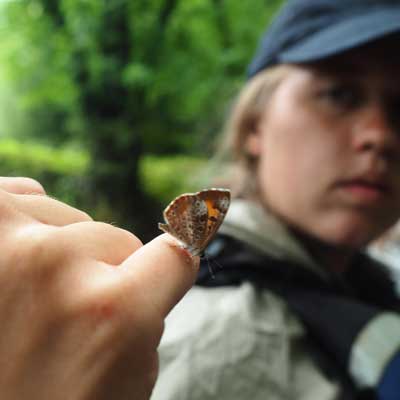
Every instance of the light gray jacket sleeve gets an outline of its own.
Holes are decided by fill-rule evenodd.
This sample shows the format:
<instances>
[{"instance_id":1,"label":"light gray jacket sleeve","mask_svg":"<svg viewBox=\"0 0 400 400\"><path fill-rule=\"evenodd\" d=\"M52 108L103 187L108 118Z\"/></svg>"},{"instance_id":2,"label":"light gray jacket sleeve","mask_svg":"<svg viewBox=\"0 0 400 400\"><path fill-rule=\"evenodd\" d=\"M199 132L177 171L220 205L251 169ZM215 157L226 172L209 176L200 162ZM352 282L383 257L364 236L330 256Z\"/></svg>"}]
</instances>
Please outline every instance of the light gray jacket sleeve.
<instances>
[{"instance_id":1,"label":"light gray jacket sleeve","mask_svg":"<svg viewBox=\"0 0 400 400\"><path fill-rule=\"evenodd\" d=\"M268 399L325 400L335 400L338 395L338 389L335 384L326 380L314 366L304 350L304 329L281 300L272 294L264 292L260 293L250 283L238 287L207 289L197 287L192 289L167 319L165 332L159 348L160 356L160 373L151 400L264 400Z\"/></svg>"}]
</instances>

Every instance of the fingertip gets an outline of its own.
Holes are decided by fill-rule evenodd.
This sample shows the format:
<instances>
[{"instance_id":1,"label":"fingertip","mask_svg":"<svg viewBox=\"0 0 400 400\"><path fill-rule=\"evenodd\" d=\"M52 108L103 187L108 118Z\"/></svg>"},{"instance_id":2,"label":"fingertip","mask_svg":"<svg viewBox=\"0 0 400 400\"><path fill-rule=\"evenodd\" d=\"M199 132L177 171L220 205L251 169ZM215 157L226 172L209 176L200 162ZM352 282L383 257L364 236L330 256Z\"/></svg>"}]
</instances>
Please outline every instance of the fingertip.
<instances>
[{"instance_id":1,"label":"fingertip","mask_svg":"<svg viewBox=\"0 0 400 400\"><path fill-rule=\"evenodd\" d=\"M47 195L43 187L39 182L34 179L26 177L0 177L0 188L11 193L16 194L26 194Z\"/></svg>"},{"instance_id":2,"label":"fingertip","mask_svg":"<svg viewBox=\"0 0 400 400\"><path fill-rule=\"evenodd\" d=\"M29 178L24 177L20 178L24 184L26 188L26 190L25 194L31 194L46 195L46 192L42 184L34 179L30 178Z\"/></svg>"},{"instance_id":3,"label":"fingertip","mask_svg":"<svg viewBox=\"0 0 400 400\"><path fill-rule=\"evenodd\" d=\"M195 256L187 249L176 239L169 234L165 233L160 235L154 240L158 240L163 241L171 248L179 254L179 256L183 258L184 262L196 272L198 271L200 263L200 256Z\"/></svg>"}]
</instances>

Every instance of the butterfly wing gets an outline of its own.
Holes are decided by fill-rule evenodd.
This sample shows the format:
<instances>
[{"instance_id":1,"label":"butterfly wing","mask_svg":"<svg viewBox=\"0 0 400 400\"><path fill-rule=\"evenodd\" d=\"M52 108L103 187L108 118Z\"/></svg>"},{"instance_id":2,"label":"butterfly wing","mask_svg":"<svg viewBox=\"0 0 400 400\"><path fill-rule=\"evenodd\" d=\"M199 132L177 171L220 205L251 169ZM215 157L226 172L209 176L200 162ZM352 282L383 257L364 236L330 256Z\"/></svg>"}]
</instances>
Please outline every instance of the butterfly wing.
<instances>
[{"instance_id":1,"label":"butterfly wing","mask_svg":"<svg viewBox=\"0 0 400 400\"><path fill-rule=\"evenodd\" d=\"M159 228L175 237L187 247L190 251L195 248L204 236L207 228L207 208L205 203L194 194L183 194L171 202L164 211L164 219L167 224L159 224Z\"/></svg>"},{"instance_id":2,"label":"butterfly wing","mask_svg":"<svg viewBox=\"0 0 400 400\"><path fill-rule=\"evenodd\" d=\"M194 255L201 255L221 224L225 216L229 206L230 200L230 194L229 190L221 189L209 189L193 194L184 194L178 197L169 204L164 212L164 217L166 224L159 224L159 228L175 237Z\"/></svg>"},{"instance_id":3,"label":"butterfly wing","mask_svg":"<svg viewBox=\"0 0 400 400\"><path fill-rule=\"evenodd\" d=\"M206 234L203 240L202 247L202 251L205 249L216 233L221 225L224 219L229 207L230 203L230 191L226 189L210 189L199 192L198 195L206 205L207 209L207 221Z\"/></svg>"}]
</instances>

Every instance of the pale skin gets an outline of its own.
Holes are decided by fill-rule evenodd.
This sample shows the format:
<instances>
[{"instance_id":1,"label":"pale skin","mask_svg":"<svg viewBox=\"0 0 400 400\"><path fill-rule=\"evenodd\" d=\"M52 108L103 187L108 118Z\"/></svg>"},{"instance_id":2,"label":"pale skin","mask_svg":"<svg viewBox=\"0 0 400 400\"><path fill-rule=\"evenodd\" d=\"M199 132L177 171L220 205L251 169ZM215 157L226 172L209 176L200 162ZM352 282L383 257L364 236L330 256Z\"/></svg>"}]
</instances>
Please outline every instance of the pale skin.
<instances>
[{"instance_id":1,"label":"pale skin","mask_svg":"<svg viewBox=\"0 0 400 400\"><path fill-rule=\"evenodd\" d=\"M380 235L397 221L400 215L400 123L398 115L400 108L400 84L398 78L400 57L387 61L387 54L395 54L388 44L371 45L325 63L303 66L292 66L274 94L254 132L247 139L247 151L258 158L257 177L263 204L288 223L298 237L322 263L332 270L340 272L346 269L356 251Z\"/></svg>"},{"instance_id":2,"label":"pale skin","mask_svg":"<svg viewBox=\"0 0 400 400\"><path fill-rule=\"evenodd\" d=\"M1 324L0 347L0 391L2 400L36 400L51 399L55 400L148 399L156 379L158 367L157 347L163 331L164 317L193 284L198 269L198 258L193 258L167 235L162 235L144 246L133 234L113 226L92 221L88 215L46 196L41 185L31 179L17 178L0 178L0 227L2 242L0 256L0 318Z\"/></svg>"}]
</instances>

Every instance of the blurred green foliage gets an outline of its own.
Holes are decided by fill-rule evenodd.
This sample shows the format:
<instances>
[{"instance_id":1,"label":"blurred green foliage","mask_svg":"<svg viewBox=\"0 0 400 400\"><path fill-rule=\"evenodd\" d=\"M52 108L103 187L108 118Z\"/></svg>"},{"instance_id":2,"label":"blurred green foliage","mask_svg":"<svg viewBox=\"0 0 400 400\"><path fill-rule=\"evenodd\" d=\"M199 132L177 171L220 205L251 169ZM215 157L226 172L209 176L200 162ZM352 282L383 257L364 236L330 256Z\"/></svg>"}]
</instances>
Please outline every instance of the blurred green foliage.
<instances>
[{"instance_id":1,"label":"blurred green foliage","mask_svg":"<svg viewBox=\"0 0 400 400\"><path fill-rule=\"evenodd\" d=\"M57 148L30 142L23 142L10 138L0 140L0 164L2 172L9 174L14 175L23 171L28 171L34 175L40 175L46 173L50 173L65 176L79 176L84 174L89 164L88 154L86 152L66 147L62 148Z\"/></svg>"},{"instance_id":2,"label":"blurred green foliage","mask_svg":"<svg viewBox=\"0 0 400 400\"><path fill-rule=\"evenodd\" d=\"M48 194L72 205L79 206L89 210L89 204L85 203L88 193L88 186L87 171L89 163L89 158L87 152L72 148L66 147L57 148L31 142L23 142L10 138L0 139L0 165L1 175L6 176L28 176L33 178L44 184Z\"/></svg>"},{"instance_id":3,"label":"blurred green foliage","mask_svg":"<svg viewBox=\"0 0 400 400\"><path fill-rule=\"evenodd\" d=\"M91 204L87 201L90 197L87 189L88 179L89 154L85 151L68 147L56 148L51 146L29 142L23 142L10 138L0 139L0 168L4 176L26 176L29 171L29 176L41 182L46 182L46 189L49 195L73 205L82 207L96 219L112 219L112 211L102 202ZM176 196L184 192L202 190L204 179L201 173L207 161L206 159L184 155L164 156L156 156L148 155L141 159L139 170L143 183L143 189L147 195L157 199L165 206Z\"/></svg>"},{"instance_id":4,"label":"blurred green foliage","mask_svg":"<svg viewBox=\"0 0 400 400\"><path fill-rule=\"evenodd\" d=\"M203 189L202 169L208 160L196 157L192 157L184 155L174 155L172 156L147 156L143 158L140 164L140 173L146 193L153 197L158 199L165 206L175 197L182 193L196 191Z\"/></svg>"},{"instance_id":5,"label":"blurred green foliage","mask_svg":"<svg viewBox=\"0 0 400 400\"><path fill-rule=\"evenodd\" d=\"M258 38L282 0L19 0L1 2L0 27L2 42L0 49L0 106L4 105L0 123L0 136L40 142L59 147L72 145L88 154L85 186L90 196L90 204L104 204L104 209L110 208L121 225L134 228L146 235L153 233L147 228L156 222L155 212L167 196L181 190L180 178L185 178L177 172L173 189L160 183L172 168L176 154L186 154L192 157L208 157L232 98L244 80L246 66L258 42ZM142 157L165 155L150 179ZM48 185L46 176L42 174L44 186ZM149 191L146 185L153 185Z\"/></svg>"}]
</instances>

